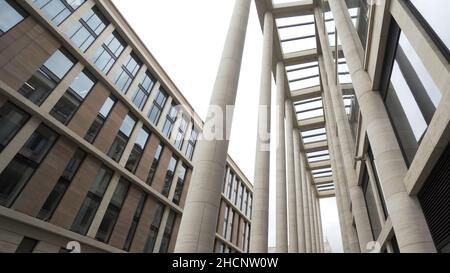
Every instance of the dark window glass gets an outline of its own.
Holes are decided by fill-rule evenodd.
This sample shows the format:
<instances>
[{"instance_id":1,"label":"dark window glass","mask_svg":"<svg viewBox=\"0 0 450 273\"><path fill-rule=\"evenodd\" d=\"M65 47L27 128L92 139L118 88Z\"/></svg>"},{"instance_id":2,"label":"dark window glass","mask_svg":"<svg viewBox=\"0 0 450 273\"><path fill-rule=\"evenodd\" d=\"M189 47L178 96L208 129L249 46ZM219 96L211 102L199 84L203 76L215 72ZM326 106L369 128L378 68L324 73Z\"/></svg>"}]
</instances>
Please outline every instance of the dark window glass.
<instances>
[{"instance_id":1,"label":"dark window glass","mask_svg":"<svg viewBox=\"0 0 450 273\"><path fill-rule=\"evenodd\" d=\"M134 237L144 208L146 200L148 195L146 193L142 193L141 197L134 215L132 223L128 232L128 234L123 248L125 251L129 251L131 246L132 241Z\"/></svg>"},{"instance_id":2,"label":"dark window glass","mask_svg":"<svg viewBox=\"0 0 450 273\"><path fill-rule=\"evenodd\" d=\"M19 245L16 250L15 253L32 253L38 243L38 241L27 237L24 237Z\"/></svg>"},{"instance_id":3,"label":"dark window glass","mask_svg":"<svg viewBox=\"0 0 450 273\"><path fill-rule=\"evenodd\" d=\"M125 48L126 44L125 42L115 30L109 37L106 41L99 49L94 56L93 59L94 64L103 72L107 74L110 70L119 57L122 52Z\"/></svg>"},{"instance_id":4,"label":"dark window glass","mask_svg":"<svg viewBox=\"0 0 450 273\"><path fill-rule=\"evenodd\" d=\"M197 141L198 136L198 132L196 130L194 126L193 126L190 138L189 137L188 146L186 151L186 155L191 161L193 158L193 157Z\"/></svg>"},{"instance_id":5,"label":"dark window glass","mask_svg":"<svg viewBox=\"0 0 450 273\"><path fill-rule=\"evenodd\" d=\"M58 25L59 25L73 13L77 8L83 4L87 0L34 0L34 1L38 8L42 10L43 14L51 21Z\"/></svg>"},{"instance_id":6,"label":"dark window glass","mask_svg":"<svg viewBox=\"0 0 450 273\"><path fill-rule=\"evenodd\" d=\"M178 177L177 183L174 196L173 198L173 202L178 205L180 204L181 196L183 192L185 181L186 176L187 172L187 167L183 164L181 167Z\"/></svg>"},{"instance_id":7,"label":"dark window glass","mask_svg":"<svg viewBox=\"0 0 450 273\"><path fill-rule=\"evenodd\" d=\"M113 174L111 170L104 166L103 166L98 173L96 178L81 207L78 212L73 224L72 225L71 230L82 235L86 235L105 193L110 182Z\"/></svg>"},{"instance_id":8,"label":"dark window glass","mask_svg":"<svg viewBox=\"0 0 450 273\"><path fill-rule=\"evenodd\" d=\"M124 120L117 136L108 153L109 158L110 157L117 162L120 160L128 142L130 136L136 123L136 119L130 115L127 115Z\"/></svg>"},{"instance_id":9,"label":"dark window glass","mask_svg":"<svg viewBox=\"0 0 450 273\"><path fill-rule=\"evenodd\" d=\"M249 193L248 202L247 215L251 220L252 216L252 194Z\"/></svg>"},{"instance_id":10,"label":"dark window glass","mask_svg":"<svg viewBox=\"0 0 450 273\"><path fill-rule=\"evenodd\" d=\"M149 136L149 132L146 128L142 128L134 145L128 160L126 164L126 169L133 173L135 173L137 169L138 165L140 161L148 140Z\"/></svg>"},{"instance_id":11,"label":"dark window glass","mask_svg":"<svg viewBox=\"0 0 450 273\"><path fill-rule=\"evenodd\" d=\"M177 159L174 155L170 160L169 164L165 178L164 182L164 186L162 190L162 194L167 197L169 194L172 183L174 176L175 171L178 161L178 157Z\"/></svg>"},{"instance_id":12,"label":"dark window glass","mask_svg":"<svg viewBox=\"0 0 450 273\"><path fill-rule=\"evenodd\" d=\"M21 94L37 105L41 105L58 84L75 64L75 60L66 50L57 50L33 75L19 90Z\"/></svg>"},{"instance_id":13,"label":"dark window glass","mask_svg":"<svg viewBox=\"0 0 450 273\"><path fill-rule=\"evenodd\" d=\"M148 115L148 117L153 124L157 124L159 120L162 111L167 100L168 95L167 94L164 90L160 89L153 103L153 105Z\"/></svg>"},{"instance_id":14,"label":"dark window glass","mask_svg":"<svg viewBox=\"0 0 450 273\"><path fill-rule=\"evenodd\" d=\"M70 185L74 177L87 154L82 150L78 149L72 158L67 165L63 174L59 179L57 183L48 197L45 202L43 206L38 214L37 218L45 221L49 221Z\"/></svg>"},{"instance_id":15,"label":"dark window glass","mask_svg":"<svg viewBox=\"0 0 450 273\"><path fill-rule=\"evenodd\" d=\"M174 146L181 150L185 136L188 123L184 118L182 118L178 130L176 137L175 136Z\"/></svg>"},{"instance_id":16,"label":"dark window glass","mask_svg":"<svg viewBox=\"0 0 450 273\"><path fill-rule=\"evenodd\" d=\"M176 121L178 113L177 106L178 105L172 104L171 108L169 112L166 117L166 120L162 130L163 134L167 137L169 137L172 131L174 124Z\"/></svg>"},{"instance_id":17,"label":"dark window glass","mask_svg":"<svg viewBox=\"0 0 450 273\"><path fill-rule=\"evenodd\" d=\"M131 53L127 60L125 61L120 70L116 79L115 83L119 89L120 90L125 93L127 92L130 86L141 66L142 65L140 61L135 54Z\"/></svg>"},{"instance_id":18,"label":"dark window glass","mask_svg":"<svg viewBox=\"0 0 450 273\"><path fill-rule=\"evenodd\" d=\"M8 0L0 0L0 36L1 36L5 33L24 20L24 19L27 15L14 1Z\"/></svg>"},{"instance_id":19,"label":"dark window glass","mask_svg":"<svg viewBox=\"0 0 450 273\"><path fill-rule=\"evenodd\" d=\"M161 143L157 148L155 154L154 159L151 166L147 180L147 184L150 185L152 185L153 179L157 169L164 147Z\"/></svg>"},{"instance_id":20,"label":"dark window glass","mask_svg":"<svg viewBox=\"0 0 450 273\"><path fill-rule=\"evenodd\" d=\"M370 179L366 169L363 174L362 187L365 199L367 210L372 231L373 239L377 240L381 232L382 228L382 226L379 219L378 212L376 204L375 195L372 189Z\"/></svg>"},{"instance_id":21,"label":"dark window glass","mask_svg":"<svg viewBox=\"0 0 450 273\"><path fill-rule=\"evenodd\" d=\"M116 97L111 96L109 97L108 97L100 110L100 111L90 128L88 130L84 138L84 139L90 143L93 143L102 128L112 109L117 101Z\"/></svg>"},{"instance_id":22,"label":"dark window glass","mask_svg":"<svg viewBox=\"0 0 450 273\"><path fill-rule=\"evenodd\" d=\"M25 124L29 120L30 115L20 109L7 101L0 109L0 153L5 148L18 132Z\"/></svg>"},{"instance_id":23,"label":"dark window glass","mask_svg":"<svg viewBox=\"0 0 450 273\"><path fill-rule=\"evenodd\" d=\"M154 218L150 227L149 233L147 237L146 243L144 249L143 253L153 253L154 248L156 240L159 230L164 210L164 206L163 204L158 202L155 208Z\"/></svg>"},{"instance_id":24,"label":"dark window glass","mask_svg":"<svg viewBox=\"0 0 450 273\"><path fill-rule=\"evenodd\" d=\"M156 81L149 71L147 71L143 81L139 84L138 88L135 93L133 97L133 103L142 111L147 101L151 91L154 86Z\"/></svg>"},{"instance_id":25,"label":"dark window glass","mask_svg":"<svg viewBox=\"0 0 450 273\"><path fill-rule=\"evenodd\" d=\"M82 72L77 76L63 96L54 107L50 113L54 118L58 120L62 123L66 125L68 124L73 116L92 89L96 82L96 79L86 70Z\"/></svg>"},{"instance_id":26,"label":"dark window glass","mask_svg":"<svg viewBox=\"0 0 450 273\"><path fill-rule=\"evenodd\" d=\"M119 182L106 211L102 221L97 232L96 239L102 242L108 242L116 223L118 218L124 202L127 195L130 183L122 178Z\"/></svg>"},{"instance_id":27,"label":"dark window glass","mask_svg":"<svg viewBox=\"0 0 450 273\"><path fill-rule=\"evenodd\" d=\"M0 205L7 207L10 207L45 157L53 145L57 138L57 135L46 126L41 125L32 135L16 156L14 158L0 175Z\"/></svg>"},{"instance_id":28,"label":"dark window glass","mask_svg":"<svg viewBox=\"0 0 450 273\"><path fill-rule=\"evenodd\" d=\"M166 224L166 225L162 239L159 253L167 253L170 241L172 234L175 221L176 217L176 213L174 211L170 211Z\"/></svg>"},{"instance_id":29,"label":"dark window glass","mask_svg":"<svg viewBox=\"0 0 450 273\"><path fill-rule=\"evenodd\" d=\"M109 23L107 20L95 6L87 12L71 29L67 34L73 42L82 52L86 52L86 51L98 37L106 27Z\"/></svg>"}]
</instances>

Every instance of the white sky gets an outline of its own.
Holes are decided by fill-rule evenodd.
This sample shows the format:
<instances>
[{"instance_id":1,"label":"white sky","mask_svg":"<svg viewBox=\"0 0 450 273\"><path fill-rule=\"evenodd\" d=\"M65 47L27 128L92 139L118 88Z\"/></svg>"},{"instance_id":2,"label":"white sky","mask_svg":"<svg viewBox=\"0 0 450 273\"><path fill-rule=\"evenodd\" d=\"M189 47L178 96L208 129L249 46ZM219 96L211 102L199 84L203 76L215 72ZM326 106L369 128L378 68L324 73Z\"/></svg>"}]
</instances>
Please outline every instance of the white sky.
<instances>
[{"instance_id":1,"label":"white sky","mask_svg":"<svg viewBox=\"0 0 450 273\"><path fill-rule=\"evenodd\" d=\"M221 0L112 0L121 12L199 115L204 119L206 114L220 59L233 7L235 1ZM249 179L253 182L254 172L254 157L256 145L257 117L259 94L260 71L262 51L262 33L253 0L247 33L245 47L230 143L229 153ZM324 237L328 239L334 251L338 252L342 251L337 212L334 198L321 201L321 205L324 233ZM269 239L269 246L275 246L275 205L275 180L274 171L271 171L271 189ZM274 169L275 163L275 153L272 152L271 163ZM273 85L273 101L275 101L275 86ZM273 113L272 122L274 128L275 122Z\"/></svg>"}]
</instances>

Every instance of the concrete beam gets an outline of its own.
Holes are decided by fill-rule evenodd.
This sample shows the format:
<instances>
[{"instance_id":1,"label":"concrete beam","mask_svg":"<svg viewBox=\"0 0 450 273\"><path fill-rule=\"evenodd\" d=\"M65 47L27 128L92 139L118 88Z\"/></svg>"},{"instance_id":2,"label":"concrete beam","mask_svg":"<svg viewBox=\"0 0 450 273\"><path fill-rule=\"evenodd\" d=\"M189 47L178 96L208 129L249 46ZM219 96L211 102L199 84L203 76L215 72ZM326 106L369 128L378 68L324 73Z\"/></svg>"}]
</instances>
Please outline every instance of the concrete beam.
<instances>
[{"instance_id":1,"label":"concrete beam","mask_svg":"<svg viewBox=\"0 0 450 273\"><path fill-rule=\"evenodd\" d=\"M329 177L325 177L315 178L314 180L314 184L317 185L321 185L328 184L333 182L333 177L331 176L327 176Z\"/></svg>"},{"instance_id":2,"label":"concrete beam","mask_svg":"<svg viewBox=\"0 0 450 273\"><path fill-rule=\"evenodd\" d=\"M322 191L318 193L318 198L321 199L330 198L335 197L335 190L333 189L334 190Z\"/></svg>"},{"instance_id":3,"label":"concrete beam","mask_svg":"<svg viewBox=\"0 0 450 273\"><path fill-rule=\"evenodd\" d=\"M317 61L317 50L315 49L311 49L309 50L305 50L296 52L288 53L283 55L285 66L297 65L298 64L307 63Z\"/></svg>"},{"instance_id":4,"label":"concrete beam","mask_svg":"<svg viewBox=\"0 0 450 273\"><path fill-rule=\"evenodd\" d=\"M321 161L317 162L309 163L310 170L317 170L327 168L331 168L331 164L330 160L324 160L326 161Z\"/></svg>"},{"instance_id":5,"label":"concrete beam","mask_svg":"<svg viewBox=\"0 0 450 273\"><path fill-rule=\"evenodd\" d=\"M305 144L304 148L306 153L316 152L326 150L328 149L328 142L326 141L320 141L322 142L317 142L306 144Z\"/></svg>"},{"instance_id":6,"label":"concrete beam","mask_svg":"<svg viewBox=\"0 0 450 273\"><path fill-rule=\"evenodd\" d=\"M299 121L298 123L301 131L305 131L323 128L325 125L325 118L323 117L316 117L318 118L313 118Z\"/></svg>"},{"instance_id":7,"label":"concrete beam","mask_svg":"<svg viewBox=\"0 0 450 273\"><path fill-rule=\"evenodd\" d=\"M294 103L297 102L305 100L310 99L321 97L322 93L322 90L320 86L316 86L314 87L297 90L291 92L291 98Z\"/></svg>"},{"instance_id":8,"label":"concrete beam","mask_svg":"<svg viewBox=\"0 0 450 273\"><path fill-rule=\"evenodd\" d=\"M312 0L306 0L304 1L298 1L286 3L276 4L273 7L273 13L275 17L276 18L280 18L296 16L308 15L313 14L313 12L314 4Z\"/></svg>"}]
</instances>

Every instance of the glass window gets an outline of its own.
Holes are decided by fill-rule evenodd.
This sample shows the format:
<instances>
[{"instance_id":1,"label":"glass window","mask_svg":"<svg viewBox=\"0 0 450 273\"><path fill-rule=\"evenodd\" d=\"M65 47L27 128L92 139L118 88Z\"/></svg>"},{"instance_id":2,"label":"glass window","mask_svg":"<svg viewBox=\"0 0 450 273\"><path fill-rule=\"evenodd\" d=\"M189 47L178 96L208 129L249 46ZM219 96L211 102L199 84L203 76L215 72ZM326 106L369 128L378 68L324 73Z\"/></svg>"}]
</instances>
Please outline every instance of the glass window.
<instances>
[{"instance_id":1,"label":"glass window","mask_svg":"<svg viewBox=\"0 0 450 273\"><path fill-rule=\"evenodd\" d=\"M133 173L135 173L144 151L150 134L148 130L146 128L142 128L140 131L135 144L134 145L128 160L125 167L128 170Z\"/></svg>"},{"instance_id":2,"label":"glass window","mask_svg":"<svg viewBox=\"0 0 450 273\"><path fill-rule=\"evenodd\" d=\"M111 158L117 162L120 160L128 142L130 136L133 130L136 123L136 119L132 116L131 115L127 115L124 120L117 136L108 153L108 154Z\"/></svg>"},{"instance_id":3,"label":"glass window","mask_svg":"<svg viewBox=\"0 0 450 273\"><path fill-rule=\"evenodd\" d=\"M0 153L5 148L18 132L26 123L30 117L30 115L20 109L11 103L7 102L0 109Z\"/></svg>"},{"instance_id":4,"label":"glass window","mask_svg":"<svg viewBox=\"0 0 450 273\"><path fill-rule=\"evenodd\" d=\"M15 253L32 253L34 250L39 241L26 237L24 237L19 245L16 250Z\"/></svg>"},{"instance_id":5,"label":"glass window","mask_svg":"<svg viewBox=\"0 0 450 273\"><path fill-rule=\"evenodd\" d=\"M105 43L101 46L94 56L93 59L94 64L103 72L107 74L115 63L126 46L125 42L115 30L108 38Z\"/></svg>"},{"instance_id":6,"label":"glass window","mask_svg":"<svg viewBox=\"0 0 450 273\"><path fill-rule=\"evenodd\" d=\"M194 152L198 137L198 133L194 125L193 125L190 138L189 137L188 146L186 151L186 155L191 161L193 158Z\"/></svg>"},{"instance_id":7,"label":"glass window","mask_svg":"<svg viewBox=\"0 0 450 273\"><path fill-rule=\"evenodd\" d=\"M116 86L122 91L122 92L127 93L128 90L137 73L142 65L140 61L134 53L131 53L127 60L124 63L121 68L115 81Z\"/></svg>"},{"instance_id":8,"label":"glass window","mask_svg":"<svg viewBox=\"0 0 450 273\"><path fill-rule=\"evenodd\" d=\"M93 43L103 31L109 23L108 21L95 6L93 8L86 12L86 14L76 23L74 25L67 34L67 35L72 41L82 52L86 52L87 50Z\"/></svg>"},{"instance_id":9,"label":"glass window","mask_svg":"<svg viewBox=\"0 0 450 273\"><path fill-rule=\"evenodd\" d=\"M412 163L420 143L433 117L437 107L442 99L442 95L418 56L404 34L401 34L398 45L395 58L393 62L389 85L386 89L385 100L386 106L404 154L406 162L408 166Z\"/></svg>"},{"instance_id":10,"label":"glass window","mask_svg":"<svg viewBox=\"0 0 450 273\"><path fill-rule=\"evenodd\" d=\"M75 64L75 59L67 51L60 49L55 52L34 74L19 90L21 94L37 105L41 105L58 84Z\"/></svg>"},{"instance_id":11,"label":"glass window","mask_svg":"<svg viewBox=\"0 0 450 273\"><path fill-rule=\"evenodd\" d=\"M169 137L172 131L174 124L176 121L178 113L177 106L176 104L172 104L171 108L169 112L166 117L166 121L165 121L162 132L167 137Z\"/></svg>"},{"instance_id":12,"label":"glass window","mask_svg":"<svg viewBox=\"0 0 450 273\"><path fill-rule=\"evenodd\" d=\"M38 214L37 218L45 221L49 221L70 185L74 177L81 165L83 161L87 154L82 150L78 149L72 158L67 165L63 174L59 179L57 183L50 194L47 198L43 206L40 210Z\"/></svg>"},{"instance_id":13,"label":"glass window","mask_svg":"<svg viewBox=\"0 0 450 273\"><path fill-rule=\"evenodd\" d=\"M143 253L153 253L154 248L156 240L159 230L164 210L164 205L161 203L159 201L155 207L155 210L153 219L146 242Z\"/></svg>"},{"instance_id":14,"label":"glass window","mask_svg":"<svg viewBox=\"0 0 450 273\"><path fill-rule=\"evenodd\" d=\"M175 138L174 145L177 149L181 150L185 136L188 123L184 118L182 118L178 130L177 134Z\"/></svg>"},{"instance_id":15,"label":"glass window","mask_svg":"<svg viewBox=\"0 0 450 273\"><path fill-rule=\"evenodd\" d=\"M168 97L167 93L164 90L160 89L153 103L153 105L148 115L148 117L153 124L157 124L159 120L162 111L164 107Z\"/></svg>"},{"instance_id":16,"label":"glass window","mask_svg":"<svg viewBox=\"0 0 450 273\"><path fill-rule=\"evenodd\" d=\"M179 205L181 200L181 196L183 192L185 181L187 172L187 168L183 163L182 165L179 172L177 183L174 196L173 198L173 202L178 205Z\"/></svg>"},{"instance_id":17,"label":"glass window","mask_svg":"<svg viewBox=\"0 0 450 273\"><path fill-rule=\"evenodd\" d=\"M147 183L148 185L152 185L153 179L155 175L156 171L158 167L161 156L164 149L164 145L160 144L159 145L156 150L153 162L149 171L149 174L147 178Z\"/></svg>"},{"instance_id":18,"label":"glass window","mask_svg":"<svg viewBox=\"0 0 450 273\"><path fill-rule=\"evenodd\" d=\"M141 197L135 212L132 223L128 232L126 240L123 248L125 251L129 251L131 247L131 244L135 235L139 221L140 221L147 197L147 193L142 193Z\"/></svg>"},{"instance_id":19,"label":"glass window","mask_svg":"<svg viewBox=\"0 0 450 273\"><path fill-rule=\"evenodd\" d=\"M57 139L57 135L47 127L41 124L14 158L0 175L0 205L7 207L10 207L27 183L33 174L45 157Z\"/></svg>"},{"instance_id":20,"label":"glass window","mask_svg":"<svg viewBox=\"0 0 450 273\"><path fill-rule=\"evenodd\" d=\"M104 124L112 109L117 101L116 97L111 96L109 97L108 97L100 110L100 111L90 128L88 130L84 138L84 139L90 143L93 143Z\"/></svg>"},{"instance_id":21,"label":"glass window","mask_svg":"<svg viewBox=\"0 0 450 273\"><path fill-rule=\"evenodd\" d=\"M34 0L34 2L37 6L43 13L46 17L57 25L59 25L73 13L77 8L83 4L87 0Z\"/></svg>"},{"instance_id":22,"label":"glass window","mask_svg":"<svg viewBox=\"0 0 450 273\"><path fill-rule=\"evenodd\" d=\"M136 91L133 97L133 103L142 111L147 101L151 91L154 86L156 81L149 71L147 71L143 81L138 85L138 89Z\"/></svg>"},{"instance_id":23,"label":"glass window","mask_svg":"<svg viewBox=\"0 0 450 273\"><path fill-rule=\"evenodd\" d=\"M85 70L77 76L63 96L54 107L50 113L55 119L59 120L63 124L67 125L84 100L90 92L96 83L96 79L91 75L89 71Z\"/></svg>"},{"instance_id":24,"label":"glass window","mask_svg":"<svg viewBox=\"0 0 450 273\"><path fill-rule=\"evenodd\" d=\"M14 1L8 0L0 0L0 36L1 36L8 31L21 22L27 15Z\"/></svg>"},{"instance_id":25,"label":"glass window","mask_svg":"<svg viewBox=\"0 0 450 273\"><path fill-rule=\"evenodd\" d=\"M121 179L118 184L110 202L97 232L96 239L102 242L108 242L112 233L118 218L124 202L127 195L130 184L127 180Z\"/></svg>"},{"instance_id":26,"label":"glass window","mask_svg":"<svg viewBox=\"0 0 450 273\"><path fill-rule=\"evenodd\" d=\"M167 197L169 194L174 176L175 170L178 163L178 158L174 156L173 155L170 161L167 170L167 171L164 182L164 186L162 190L162 194Z\"/></svg>"},{"instance_id":27,"label":"glass window","mask_svg":"<svg viewBox=\"0 0 450 273\"><path fill-rule=\"evenodd\" d=\"M166 224L166 225L162 239L159 253L167 253L169 245L173 230L176 217L177 216L175 212L171 210L168 217Z\"/></svg>"},{"instance_id":28,"label":"glass window","mask_svg":"<svg viewBox=\"0 0 450 273\"><path fill-rule=\"evenodd\" d=\"M225 235L224 235L226 240L229 241L231 241L233 229L234 216L234 212L231 208L230 210L229 208L228 213L226 228Z\"/></svg>"},{"instance_id":29,"label":"glass window","mask_svg":"<svg viewBox=\"0 0 450 273\"><path fill-rule=\"evenodd\" d=\"M113 175L113 172L109 169L107 167L103 166L98 173L96 178L81 207L78 212L73 224L70 230L85 236L94 218L98 208L108 187L110 182Z\"/></svg>"},{"instance_id":30,"label":"glass window","mask_svg":"<svg viewBox=\"0 0 450 273\"><path fill-rule=\"evenodd\" d=\"M380 234L382 229L382 225L380 222L375 198L376 198L372 189L371 184L367 171L366 169L363 175L362 186L362 187L365 199L367 210L372 231L373 239L377 240Z\"/></svg>"}]
</instances>

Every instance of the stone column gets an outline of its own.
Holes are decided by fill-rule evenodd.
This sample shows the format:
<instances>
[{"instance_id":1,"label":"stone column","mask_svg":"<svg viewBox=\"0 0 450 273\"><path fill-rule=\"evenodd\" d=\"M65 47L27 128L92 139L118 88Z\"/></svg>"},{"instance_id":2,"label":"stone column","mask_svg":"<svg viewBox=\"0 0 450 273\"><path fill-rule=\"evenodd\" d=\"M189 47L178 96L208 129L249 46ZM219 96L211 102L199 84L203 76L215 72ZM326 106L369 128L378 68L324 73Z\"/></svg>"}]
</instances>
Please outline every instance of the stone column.
<instances>
[{"instance_id":1,"label":"stone column","mask_svg":"<svg viewBox=\"0 0 450 273\"><path fill-rule=\"evenodd\" d=\"M329 1L330 7L334 17L337 29L347 61L353 84L363 118L367 124L367 133L376 163L379 177L383 189L387 207L401 252L437 252L435 247L428 226L417 198L410 197L403 182L407 169L403 156L380 93L372 91L373 84L369 74L364 69L364 62L357 53L358 44L356 32L344 1Z\"/></svg>"},{"instance_id":2,"label":"stone column","mask_svg":"<svg viewBox=\"0 0 450 273\"><path fill-rule=\"evenodd\" d=\"M329 45L328 39L323 21L320 20L319 11L316 7L315 11L317 20L316 20L321 47L323 56L323 60L321 70L327 76L328 88L323 91L330 92L330 97L332 104L334 116L334 121L337 125L338 139L340 145L345 174L347 182L354 216L361 250L366 252L366 247L369 242L373 241L373 237L367 212L367 209L363 193L359 185L354 166L354 145L348 120L342 96L342 91L335 83L335 68Z\"/></svg>"},{"instance_id":3,"label":"stone column","mask_svg":"<svg viewBox=\"0 0 450 273\"><path fill-rule=\"evenodd\" d=\"M286 114L286 136L287 170L288 196L289 225L289 253L298 253L298 240L297 217L296 188L295 182L294 151L293 128L293 104L291 100L286 100L285 104Z\"/></svg>"},{"instance_id":4,"label":"stone column","mask_svg":"<svg viewBox=\"0 0 450 273\"><path fill-rule=\"evenodd\" d=\"M226 124L231 125L231 120L228 120L224 117L213 122L216 128L222 128L226 134L222 139L201 138L198 142L193 171L183 214L181 221L175 249L175 253L206 253L213 252L217 221L221 197L221 193L225 172L228 147L229 143L228 137L229 131L225 128ZM228 105L234 105L236 97L241 65L251 1L247 0L236 0L235 5L220 64L209 108L207 122L211 123L218 108L224 113Z\"/></svg>"},{"instance_id":5,"label":"stone column","mask_svg":"<svg viewBox=\"0 0 450 273\"><path fill-rule=\"evenodd\" d=\"M333 106L332 105L327 77L327 73L325 70L324 66L323 56L319 56L319 65L321 73L322 85L323 89L324 111L326 120L330 157L332 164L334 163L333 172L334 180L336 191L336 197L339 209L339 198L342 207L340 213L342 216L342 227L344 251L356 253L360 252L360 247L356 232L353 225L353 218L349 198L347 185L345 176L340 145L335 136L337 136L337 131Z\"/></svg>"},{"instance_id":6,"label":"stone column","mask_svg":"<svg viewBox=\"0 0 450 273\"><path fill-rule=\"evenodd\" d=\"M313 253L317 253L316 244L316 236L315 217L314 212L313 197L313 193L312 184L313 180L311 174L309 173L307 174L308 180L308 202L309 216L311 243L311 252Z\"/></svg>"},{"instance_id":7,"label":"stone column","mask_svg":"<svg viewBox=\"0 0 450 273\"><path fill-rule=\"evenodd\" d=\"M277 65L276 79L277 89L277 129L276 134L277 138L276 159L276 253L288 253L288 248L287 201L286 182L286 161L285 138L285 119L284 121L285 113L285 70L283 62L279 62Z\"/></svg>"},{"instance_id":8,"label":"stone column","mask_svg":"<svg viewBox=\"0 0 450 273\"><path fill-rule=\"evenodd\" d=\"M300 144L301 142L299 129L295 128L293 132L294 148L294 153L295 183L296 193L297 215L297 221L298 243L298 253L306 253L306 246L305 227L305 223L303 205L303 200L302 177L302 169L301 164L302 166L300 155Z\"/></svg>"},{"instance_id":9,"label":"stone column","mask_svg":"<svg viewBox=\"0 0 450 273\"><path fill-rule=\"evenodd\" d=\"M269 215L269 190L270 168L270 146L271 112L271 97L273 46L273 31L274 25L273 16L270 12L266 12L264 20L264 31L263 52L260 83L260 96L257 141L255 160L255 169L253 195L252 218L252 231L250 235L250 252L255 253L268 253L268 237Z\"/></svg>"},{"instance_id":10,"label":"stone column","mask_svg":"<svg viewBox=\"0 0 450 273\"><path fill-rule=\"evenodd\" d=\"M320 203L320 199L318 198L316 199L317 205L318 222L319 238L319 247L320 253L324 253L324 245L323 230L321 212Z\"/></svg>"},{"instance_id":11,"label":"stone column","mask_svg":"<svg viewBox=\"0 0 450 273\"><path fill-rule=\"evenodd\" d=\"M303 216L304 221L305 233L305 244L307 254L312 252L312 248L311 227L310 223L309 200L309 189L308 185L309 181L306 165L306 154L303 152L301 152L300 155L301 170L302 180L302 195L304 218Z\"/></svg>"}]
</instances>

